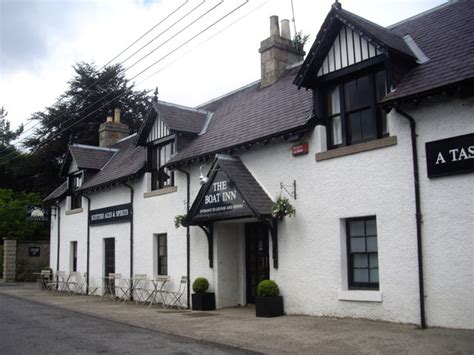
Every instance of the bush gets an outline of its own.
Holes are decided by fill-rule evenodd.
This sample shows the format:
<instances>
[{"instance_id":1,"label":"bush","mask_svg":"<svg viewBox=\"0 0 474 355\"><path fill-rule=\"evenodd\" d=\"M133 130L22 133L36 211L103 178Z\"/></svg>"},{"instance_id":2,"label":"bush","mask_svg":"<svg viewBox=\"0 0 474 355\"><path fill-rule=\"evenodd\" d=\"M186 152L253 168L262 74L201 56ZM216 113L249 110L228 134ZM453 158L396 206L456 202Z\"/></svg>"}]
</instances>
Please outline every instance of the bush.
<instances>
[{"instance_id":1,"label":"bush","mask_svg":"<svg viewBox=\"0 0 474 355\"><path fill-rule=\"evenodd\" d=\"M207 279L203 277L197 277L192 286L193 290L196 294L205 294L209 287L209 283Z\"/></svg>"},{"instance_id":2,"label":"bush","mask_svg":"<svg viewBox=\"0 0 474 355\"><path fill-rule=\"evenodd\" d=\"M279 294L279 290L278 286L274 281L270 280L263 280L258 284L257 289L257 296L262 297L269 297L278 296Z\"/></svg>"}]
</instances>

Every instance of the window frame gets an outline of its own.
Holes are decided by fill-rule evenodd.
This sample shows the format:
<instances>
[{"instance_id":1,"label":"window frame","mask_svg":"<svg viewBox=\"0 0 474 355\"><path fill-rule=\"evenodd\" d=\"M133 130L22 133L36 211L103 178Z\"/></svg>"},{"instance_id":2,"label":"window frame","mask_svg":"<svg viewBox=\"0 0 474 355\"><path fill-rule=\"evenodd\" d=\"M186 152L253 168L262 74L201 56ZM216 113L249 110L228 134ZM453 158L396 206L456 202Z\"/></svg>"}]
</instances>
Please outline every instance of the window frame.
<instances>
[{"instance_id":1,"label":"window frame","mask_svg":"<svg viewBox=\"0 0 474 355\"><path fill-rule=\"evenodd\" d=\"M389 136L389 132L383 132L384 128L381 105L377 101L377 84L376 77L379 72L383 72L385 81L385 92L388 92L389 77L384 65L378 65L362 70L358 70L342 76L338 76L332 80L325 81L323 90L323 94L319 103L324 107L324 114L326 125L326 129L328 149L335 149L346 146L362 143ZM344 88L346 84L354 80L361 79L368 76L369 80L370 99L368 105L355 108L356 109L346 110L345 99L345 92ZM375 128L376 136L364 139L353 141L349 118L350 114L361 112L370 108L371 121L375 123ZM329 101L329 93L334 86L338 89L339 97L339 113L334 114L330 114ZM339 144L333 144L333 136L334 134L332 118L339 116L341 122L342 142Z\"/></svg>"},{"instance_id":2,"label":"window frame","mask_svg":"<svg viewBox=\"0 0 474 355\"><path fill-rule=\"evenodd\" d=\"M348 290L371 290L376 291L380 290L380 285L379 260L378 256L379 252L378 241L377 220L376 216L363 216L365 217L349 218L345 220L346 234L347 269L347 274ZM357 222L359 221L364 221L364 236L365 251L363 252L355 251L357 252L351 252L351 243L350 226L351 222ZM358 269L367 269L368 271L369 282L355 282L353 279L353 271L356 267L353 267L353 255L360 254L367 255L367 267ZM376 252L367 250L367 237L375 237L372 235L367 236L366 223L368 221L375 221L377 248ZM378 281L376 282L370 282L370 270L376 268ZM370 267L370 255L376 254L377 258L377 267ZM358 236L355 238L360 238L363 236Z\"/></svg>"},{"instance_id":3,"label":"window frame","mask_svg":"<svg viewBox=\"0 0 474 355\"><path fill-rule=\"evenodd\" d=\"M82 186L83 175L82 172L71 175L69 178L69 182L70 202L70 209L72 210L82 208L82 194L81 194L76 191L77 189L78 188Z\"/></svg>"},{"instance_id":4,"label":"window frame","mask_svg":"<svg viewBox=\"0 0 474 355\"><path fill-rule=\"evenodd\" d=\"M157 242L156 241L157 263L157 275L162 276L160 275L167 276L168 274L168 248L167 235L166 233L162 233L160 234L156 234ZM164 254L161 253L160 247L164 246ZM162 242L163 238L164 240L164 245Z\"/></svg>"},{"instance_id":5,"label":"window frame","mask_svg":"<svg viewBox=\"0 0 474 355\"><path fill-rule=\"evenodd\" d=\"M175 139L168 141L161 144L149 147L149 160L151 176L151 183L150 190L154 191L169 187L175 186L174 172L163 166L167 163L167 160L162 163L161 150L169 146L171 147L170 157L176 153L176 141ZM165 173L169 175L170 183L166 184L167 179L162 179Z\"/></svg>"},{"instance_id":6,"label":"window frame","mask_svg":"<svg viewBox=\"0 0 474 355\"><path fill-rule=\"evenodd\" d=\"M71 241L71 264L71 272L77 272L77 268L78 252L78 242L76 241Z\"/></svg>"}]
</instances>

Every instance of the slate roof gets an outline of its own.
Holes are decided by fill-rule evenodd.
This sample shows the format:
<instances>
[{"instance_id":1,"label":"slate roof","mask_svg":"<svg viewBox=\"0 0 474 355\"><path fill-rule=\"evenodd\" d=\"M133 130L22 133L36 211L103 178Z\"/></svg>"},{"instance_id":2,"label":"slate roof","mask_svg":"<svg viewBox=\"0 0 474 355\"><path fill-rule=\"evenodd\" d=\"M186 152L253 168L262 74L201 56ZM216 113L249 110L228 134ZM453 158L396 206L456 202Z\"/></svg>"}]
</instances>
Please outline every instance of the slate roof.
<instances>
[{"instance_id":1,"label":"slate roof","mask_svg":"<svg viewBox=\"0 0 474 355\"><path fill-rule=\"evenodd\" d=\"M273 202L239 158L227 155L217 154L215 159L208 174L209 182L202 186L190 209L190 213L188 217L188 223L192 225L220 219L240 217L263 216L270 216ZM217 214L203 215L198 215L198 210L205 195L208 190L212 185L214 177L218 171L223 171L233 183L245 202L245 208Z\"/></svg>"},{"instance_id":2,"label":"slate roof","mask_svg":"<svg viewBox=\"0 0 474 355\"><path fill-rule=\"evenodd\" d=\"M79 191L90 191L98 189L104 186L108 186L121 183L136 176L142 172L145 167L146 159L146 148L134 145L134 134L116 143L111 148L119 149L109 162L106 163L99 172L84 182Z\"/></svg>"},{"instance_id":3,"label":"slate roof","mask_svg":"<svg viewBox=\"0 0 474 355\"><path fill-rule=\"evenodd\" d=\"M100 170L109 159L115 154L116 150L108 148L98 147L82 145L69 145L69 150L79 169L87 169Z\"/></svg>"},{"instance_id":4,"label":"slate roof","mask_svg":"<svg viewBox=\"0 0 474 355\"><path fill-rule=\"evenodd\" d=\"M167 163L171 165L191 159L208 156L225 151L230 148L244 145L251 142L305 127L312 116L312 92L299 89L292 82L297 68L290 71L282 78L272 85L261 89L259 81L228 95L199 107L200 108L213 113L206 132L195 139Z\"/></svg>"},{"instance_id":5,"label":"slate roof","mask_svg":"<svg viewBox=\"0 0 474 355\"><path fill-rule=\"evenodd\" d=\"M67 181L65 181L60 185L42 200L45 202L51 202L58 199L63 197L66 194L67 190Z\"/></svg>"},{"instance_id":6,"label":"slate roof","mask_svg":"<svg viewBox=\"0 0 474 355\"><path fill-rule=\"evenodd\" d=\"M208 118L209 113L207 111L200 109L186 107L162 101L154 101L152 104L152 108L147 115L144 123L141 127L137 137L136 142L141 145L145 145L149 132L158 114L165 123L169 129L178 132L193 134L197 134L201 132Z\"/></svg>"},{"instance_id":7,"label":"slate roof","mask_svg":"<svg viewBox=\"0 0 474 355\"><path fill-rule=\"evenodd\" d=\"M390 27L391 31L401 36L408 34L412 36L417 44L429 59L429 61L412 68L403 78L394 91L387 95L384 102L410 98L421 93L427 93L457 83L474 78L474 7L471 0L460 0L455 2L449 3Z\"/></svg>"}]
</instances>

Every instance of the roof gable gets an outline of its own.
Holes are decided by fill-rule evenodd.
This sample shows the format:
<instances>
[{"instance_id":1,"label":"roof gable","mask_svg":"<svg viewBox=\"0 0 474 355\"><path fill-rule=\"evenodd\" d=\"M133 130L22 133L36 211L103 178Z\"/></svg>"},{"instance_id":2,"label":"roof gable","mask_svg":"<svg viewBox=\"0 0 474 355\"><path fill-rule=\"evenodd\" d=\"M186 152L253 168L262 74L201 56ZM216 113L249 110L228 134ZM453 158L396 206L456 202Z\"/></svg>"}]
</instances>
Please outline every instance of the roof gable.
<instances>
[{"instance_id":1,"label":"roof gable","mask_svg":"<svg viewBox=\"0 0 474 355\"><path fill-rule=\"evenodd\" d=\"M303 64L294 81L298 86L309 87L315 75L320 76L344 67L344 61L343 54L346 54L347 66L372 58L387 51L391 51L400 55L411 58L415 61L416 57L411 50L402 37L385 28L342 9L337 2L332 7L325 20ZM354 51L351 59L350 55L350 49ZM333 68L329 67L332 62ZM353 48L349 48L350 43Z\"/></svg>"}]
</instances>

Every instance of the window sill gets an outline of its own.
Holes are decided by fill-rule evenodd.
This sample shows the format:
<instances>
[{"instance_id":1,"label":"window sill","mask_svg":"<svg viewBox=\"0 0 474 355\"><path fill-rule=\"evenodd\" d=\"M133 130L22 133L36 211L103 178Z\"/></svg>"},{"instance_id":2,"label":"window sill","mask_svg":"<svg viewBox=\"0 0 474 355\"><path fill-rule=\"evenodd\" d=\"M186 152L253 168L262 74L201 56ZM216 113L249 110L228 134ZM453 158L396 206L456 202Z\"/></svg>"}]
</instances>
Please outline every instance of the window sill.
<instances>
[{"instance_id":1,"label":"window sill","mask_svg":"<svg viewBox=\"0 0 474 355\"><path fill-rule=\"evenodd\" d=\"M146 192L144 194L144 198L148 198L156 196L158 196L175 192L177 191L177 187L175 186L170 186L172 187L168 187L157 190Z\"/></svg>"},{"instance_id":2,"label":"window sill","mask_svg":"<svg viewBox=\"0 0 474 355\"><path fill-rule=\"evenodd\" d=\"M81 213L83 212L83 208L75 208L77 209L68 210L64 213L67 215L71 215L74 214Z\"/></svg>"},{"instance_id":3,"label":"window sill","mask_svg":"<svg viewBox=\"0 0 474 355\"><path fill-rule=\"evenodd\" d=\"M338 293L338 299L341 301L348 301L369 302L382 302L382 292L378 291L369 291L349 290L345 290Z\"/></svg>"},{"instance_id":4,"label":"window sill","mask_svg":"<svg viewBox=\"0 0 474 355\"><path fill-rule=\"evenodd\" d=\"M339 157L358 153L372 150L387 147L392 146L397 144L397 136L392 136L353 145L334 149L322 152L316 154L316 161L320 161Z\"/></svg>"}]
</instances>

